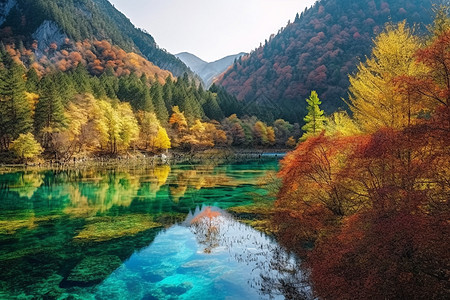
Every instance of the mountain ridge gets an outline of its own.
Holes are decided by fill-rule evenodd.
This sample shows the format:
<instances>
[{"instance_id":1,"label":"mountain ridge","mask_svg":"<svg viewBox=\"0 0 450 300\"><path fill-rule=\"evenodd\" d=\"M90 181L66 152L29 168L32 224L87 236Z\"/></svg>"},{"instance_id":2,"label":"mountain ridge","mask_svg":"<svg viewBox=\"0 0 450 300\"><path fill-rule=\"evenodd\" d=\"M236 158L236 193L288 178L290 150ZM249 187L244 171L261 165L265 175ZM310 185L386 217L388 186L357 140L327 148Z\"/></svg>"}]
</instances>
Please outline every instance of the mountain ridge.
<instances>
[{"instance_id":1,"label":"mountain ridge","mask_svg":"<svg viewBox=\"0 0 450 300\"><path fill-rule=\"evenodd\" d=\"M182 52L174 55L184 62L192 71L200 76L204 83L207 88L213 83L216 77L228 69L233 63L237 59L247 54L243 52L237 54L229 55L220 59L216 60L212 62L207 62L193 54L188 52Z\"/></svg>"},{"instance_id":2,"label":"mountain ridge","mask_svg":"<svg viewBox=\"0 0 450 300\"><path fill-rule=\"evenodd\" d=\"M9 0L0 8L0 40L5 43L18 43L23 42L27 47L32 45L35 39L39 39L39 48L41 52L55 42L59 46L63 44L66 37L75 41L92 40L106 40L128 52L134 52L144 57L162 69L168 70L176 76L180 76L187 72L193 77L192 73L182 61L158 46L153 37L145 31L135 27L127 17L119 11L107 0L67 0L55 2L48 0Z\"/></svg>"},{"instance_id":3,"label":"mountain ridge","mask_svg":"<svg viewBox=\"0 0 450 300\"><path fill-rule=\"evenodd\" d=\"M387 22L399 22L406 19L409 24L430 24L432 19L431 2L418 0L365 0L359 1L341 0L320 0L310 8L297 15L294 22L289 22L287 26L241 60L234 63L232 67L220 75L216 83L245 103L254 103L266 98L269 107L278 106L280 113L275 113L270 119L283 118L293 121L300 121L306 112L304 100L312 90L316 90L323 101L323 107L328 114L341 108L345 109L347 105L340 99L346 97L346 92L349 84L348 75L355 71L358 64L371 51L373 38L382 31Z\"/></svg>"}]
</instances>

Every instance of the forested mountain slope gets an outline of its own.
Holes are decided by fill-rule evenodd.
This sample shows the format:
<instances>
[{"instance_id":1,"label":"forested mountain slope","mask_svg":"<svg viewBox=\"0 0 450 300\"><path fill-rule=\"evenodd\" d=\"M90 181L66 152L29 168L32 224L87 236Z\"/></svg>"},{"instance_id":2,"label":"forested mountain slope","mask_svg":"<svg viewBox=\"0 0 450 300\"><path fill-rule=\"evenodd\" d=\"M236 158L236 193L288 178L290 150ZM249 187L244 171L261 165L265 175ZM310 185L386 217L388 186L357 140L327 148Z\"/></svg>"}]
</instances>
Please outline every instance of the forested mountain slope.
<instances>
[{"instance_id":1,"label":"forested mountain slope","mask_svg":"<svg viewBox=\"0 0 450 300\"><path fill-rule=\"evenodd\" d=\"M27 48L37 39L39 51L43 51L55 42L59 46L63 44L66 37L76 41L81 41L88 39L106 40L128 52L137 52L159 67L170 71L176 76L180 76L185 72L190 72L188 67L178 59L164 50L159 48L152 36L144 31L135 27L126 16L120 12L107 0L5 0L0 6L0 39L5 43L18 43L23 42Z\"/></svg>"},{"instance_id":2,"label":"forested mountain slope","mask_svg":"<svg viewBox=\"0 0 450 300\"><path fill-rule=\"evenodd\" d=\"M217 83L241 100L245 101L249 107L258 107L262 112L269 110L273 113L262 117L271 119L283 117L292 121L299 121L305 114L305 99L312 90L317 90L326 112L330 113L345 105L341 98L345 97L349 83L348 74L354 72L359 61L368 55L373 44L372 39L383 30L385 23L407 20L408 24L429 24L433 14L431 0L322 0L296 17L294 22L289 24L276 35L272 37L249 55L239 60L220 77ZM416 30L423 30L425 26L421 25Z\"/></svg>"}]
</instances>

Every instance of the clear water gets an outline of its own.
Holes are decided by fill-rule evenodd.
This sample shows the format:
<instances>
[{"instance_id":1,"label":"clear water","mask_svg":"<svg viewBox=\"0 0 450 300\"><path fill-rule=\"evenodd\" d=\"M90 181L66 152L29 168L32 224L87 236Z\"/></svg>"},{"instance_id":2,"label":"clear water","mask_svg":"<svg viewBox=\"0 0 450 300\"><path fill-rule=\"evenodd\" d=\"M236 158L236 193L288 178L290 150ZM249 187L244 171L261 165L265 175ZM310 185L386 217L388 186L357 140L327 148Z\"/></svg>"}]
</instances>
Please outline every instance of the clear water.
<instances>
[{"instance_id":1,"label":"clear water","mask_svg":"<svg viewBox=\"0 0 450 300\"><path fill-rule=\"evenodd\" d=\"M265 184L278 168L278 160L272 159L222 164L214 163L192 165L156 166L141 164L124 167L93 167L76 170L26 171L0 174L0 299L236 299L297 298L308 294L309 290L302 282L302 275L296 267L295 259L278 246L273 239L234 219L225 209L229 207L252 204L255 198L270 199Z\"/></svg>"}]
</instances>

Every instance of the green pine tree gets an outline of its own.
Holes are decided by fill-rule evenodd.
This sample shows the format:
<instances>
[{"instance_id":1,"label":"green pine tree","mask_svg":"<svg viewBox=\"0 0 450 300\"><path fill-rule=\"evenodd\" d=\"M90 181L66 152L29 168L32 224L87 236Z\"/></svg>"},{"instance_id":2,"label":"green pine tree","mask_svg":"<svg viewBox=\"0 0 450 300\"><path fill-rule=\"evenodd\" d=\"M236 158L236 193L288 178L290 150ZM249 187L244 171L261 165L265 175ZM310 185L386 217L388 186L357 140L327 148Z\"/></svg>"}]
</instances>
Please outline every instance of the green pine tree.
<instances>
[{"instance_id":1,"label":"green pine tree","mask_svg":"<svg viewBox=\"0 0 450 300\"><path fill-rule=\"evenodd\" d=\"M41 81L39 90L40 98L36 105L35 118L35 128L37 135L41 137L43 146L48 149L51 147L51 143L54 133L58 132L66 127L66 120L64 114L64 107L54 80L50 77L44 77Z\"/></svg>"},{"instance_id":2,"label":"green pine tree","mask_svg":"<svg viewBox=\"0 0 450 300\"><path fill-rule=\"evenodd\" d=\"M37 93L39 81L39 77L35 69L36 68L30 68L26 75L27 80L26 83L26 89L28 92Z\"/></svg>"},{"instance_id":3,"label":"green pine tree","mask_svg":"<svg viewBox=\"0 0 450 300\"><path fill-rule=\"evenodd\" d=\"M305 132L300 139L302 141L306 140L308 137L313 136L320 134L325 127L326 118L324 115L324 111L319 108L321 102L316 91L312 91L310 97L306 101L308 105L307 108L308 112L304 119L305 124L301 129Z\"/></svg>"},{"instance_id":4,"label":"green pine tree","mask_svg":"<svg viewBox=\"0 0 450 300\"><path fill-rule=\"evenodd\" d=\"M170 75L166 78L166 79L165 83L163 87L163 97L166 107L166 108L170 115L171 111L172 112L171 110L173 106L175 106L173 102L173 89L174 87L172 79Z\"/></svg>"},{"instance_id":5,"label":"green pine tree","mask_svg":"<svg viewBox=\"0 0 450 300\"><path fill-rule=\"evenodd\" d=\"M21 134L27 133L31 131L33 126L32 109L31 105L28 101L25 94L26 90L25 71L23 67L15 62L11 62L9 69L1 72L1 80L2 84L0 90L0 135L2 139L2 148L8 147L10 142L15 139Z\"/></svg>"},{"instance_id":6,"label":"green pine tree","mask_svg":"<svg viewBox=\"0 0 450 300\"><path fill-rule=\"evenodd\" d=\"M166 124L168 121L169 116L163 97L163 89L161 85L157 80L152 86L150 91L152 100L153 100L153 104L155 111L155 113L158 119L162 124Z\"/></svg>"}]
</instances>

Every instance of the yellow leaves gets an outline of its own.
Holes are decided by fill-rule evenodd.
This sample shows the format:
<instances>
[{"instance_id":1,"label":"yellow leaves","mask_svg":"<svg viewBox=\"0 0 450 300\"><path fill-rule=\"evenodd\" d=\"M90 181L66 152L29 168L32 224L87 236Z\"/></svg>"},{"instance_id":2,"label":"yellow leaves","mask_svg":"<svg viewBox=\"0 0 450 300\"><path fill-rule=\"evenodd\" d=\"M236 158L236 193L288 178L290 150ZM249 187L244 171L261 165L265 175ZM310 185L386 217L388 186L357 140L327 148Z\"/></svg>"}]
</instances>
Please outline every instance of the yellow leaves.
<instances>
[{"instance_id":1,"label":"yellow leaves","mask_svg":"<svg viewBox=\"0 0 450 300\"><path fill-rule=\"evenodd\" d=\"M352 136L356 135L361 134L361 130L357 124L351 119L346 111L339 111L332 114L327 120L325 128L326 132L326 136L334 136L338 135L345 136Z\"/></svg>"},{"instance_id":2,"label":"yellow leaves","mask_svg":"<svg viewBox=\"0 0 450 300\"><path fill-rule=\"evenodd\" d=\"M394 79L402 75L408 75L412 76L421 73L425 67L416 63L414 57L416 50L420 48L420 43L417 37L413 36L413 31L407 27L405 21L396 25L388 25L385 31L378 36L374 41L375 45L371 57L359 65L357 74L349 76L350 83L349 94L349 105L357 122L365 132L373 132L382 127L401 128L407 125L410 121L410 116L417 112L411 102L405 96L398 92L398 87Z\"/></svg>"},{"instance_id":3,"label":"yellow leaves","mask_svg":"<svg viewBox=\"0 0 450 300\"><path fill-rule=\"evenodd\" d=\"M223 130L217 129L216 124L206 122L202 122L197 119L194 124L190 129L189 134L185 135L183 139L183 143L193 148L205 148L213 147L217 144L227 143L227 138L226 134Z\"/></svg>"},{"instance_id":4,"label":"yellow leaves","mask_svg":"<svg viewBox=\"0 0 450 300\"><path fill-rule=\"evenodd\" d=\"M129 103L118 103L116 107L114 107L107 101L103 100L99 100L98 103L100 109L103 113L97 121L97 128L101 133L102 138L101 139L103 146L108 147L110 152L115 153L119 151L128 149L131 143L137 140L139 136L139 126Z\"/></svg>"},{"instance_id":5,"label":"yellow leaves","mask_svg":"<svg viewBox=\"0 0 450 300\"><path fill-rule=\"evenodd\" d=\"M126 102L127 103L118 103L118 111L120 123L120 140L122 149L126 149L129 148L130 144L138 139L139 135L139 126L137 121L134 115L130 104Z\"/></svg>"},{"instance_id":6,"label":"yellow leaves","mask_svg":"<svg viewBox=\"0 0 450 300\"><path fill-rule=\"evenodd\" d=\"M34 115L36 105L38 101L40 96L38 94L34 93L25 92L25 95L26 99L30 106L31 110L33 113Z\"/></svg>"},{"instance_id":7,"label":"yellow leaves","mask_svg":"<svg viewBox=\"0 0 450 300\"><path fill-rule=\"evenodd\" d=\"M171 148L171 142L169 137L168 136L167 132L164 127L159 127L158 130L157 135L153 143L153 144L155 148L165 150Z\"/></svg>"},{"instance_id":8,"label":"yellow leaves","mask_svg":"<svg viewBox=\"0 0 450 300\"><path fill-rule=\"evenodd\" d=\"M172 109L173 112L169 120L169 124L171 124L178 132L182 132L186 130L187 130L187 125L188 127L187 121L184 115L184 112L180 112L180 111L178 106L174 106Z\"/></svg>"},{"instance_id":9,"label":"yellow leaves","mask_svg":"<svg viewBox=\"0 0 450 300\"><path fill-rule=\"evenodd\" d=\"M10 146L10 150L18 157L25 160L35 158L43 152L43 149L39 143L35 139L32 133L25 134L20 134L18 138L12 142Z\"/></svg>"},{"instance_id":10,"label":"yellow leaves","mask_svg":"<svg viewBox=\"0 0 450 300\"><path fill-rule=\"evenodd\" d=\"M137 115L140 127L140 139L141 145L146 150L150 145L153 150L165 150L171 148L171 142L168 136L166 129L161 126L159 121L154 113L139 111Z\"/></svg>"}]
</instances>

